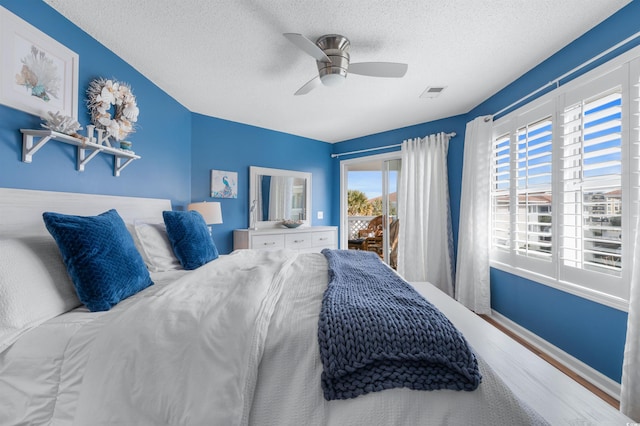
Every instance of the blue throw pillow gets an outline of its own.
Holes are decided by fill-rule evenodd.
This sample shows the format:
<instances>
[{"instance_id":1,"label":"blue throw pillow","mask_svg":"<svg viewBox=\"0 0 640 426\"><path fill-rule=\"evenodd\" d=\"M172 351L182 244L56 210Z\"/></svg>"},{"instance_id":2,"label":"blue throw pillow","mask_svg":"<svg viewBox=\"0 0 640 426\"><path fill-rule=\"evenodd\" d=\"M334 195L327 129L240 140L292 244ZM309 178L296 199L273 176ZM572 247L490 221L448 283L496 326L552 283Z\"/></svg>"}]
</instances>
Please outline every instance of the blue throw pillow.
<instances>
[{"instance_id":1,"label":"blue throw pillow","mask_svg":"<svg viewBox=\"0 0 640 426\"><path fill-rule=\"evenodd\" d=\"M202 215L196 211L164 211L163 216L168 237L173 249L174 253L182 265L184 269L189 270L195 269L213 260L218 258L219 254Z\"/></svg>"},{"instance_id":2,"label":"blue throw pillow","mask_svg":"<svg viewBox=\"0 0 640 426\"><path fill-rule=\"evenodd\" d=\"M122 300L153 284L148 271L141 256L137 250L124 222L114 209L96 216L86 217L47 212L43 213L45 225L57 243L80 300L92 311L106 311Z\"/></svg>"}]
</instances>

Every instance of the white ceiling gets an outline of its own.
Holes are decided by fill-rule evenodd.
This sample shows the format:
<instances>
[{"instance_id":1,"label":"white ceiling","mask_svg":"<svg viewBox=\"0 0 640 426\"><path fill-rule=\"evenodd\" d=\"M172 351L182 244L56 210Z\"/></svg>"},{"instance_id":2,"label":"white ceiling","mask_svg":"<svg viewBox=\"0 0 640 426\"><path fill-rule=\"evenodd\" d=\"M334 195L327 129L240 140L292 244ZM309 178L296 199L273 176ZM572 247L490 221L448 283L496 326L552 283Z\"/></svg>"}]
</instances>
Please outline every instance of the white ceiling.
<instances>
[{"instance_id":1,"label":"white ceiling","mask_svg":"<svg viewBox=\"0 0 640 426\"><path fill-rule=\"evenodd\" d=\"M465 113L627 4L629 0L357 0L181 0L43 0L118 55L191 111L207 115L328 142L335 142ZM374 78L351 74L342 86L335 88L321 86L305 96L293 96L296 90L317 74L316 62L281 35L285 32L301 33L314 41L323 34L338 33L351 39L351 62L382 61L409 63L408 73L401 79ZM420 99L420 94L429 86L446 86L446 90L436 99Z\"/></svg>"}]
</instances>

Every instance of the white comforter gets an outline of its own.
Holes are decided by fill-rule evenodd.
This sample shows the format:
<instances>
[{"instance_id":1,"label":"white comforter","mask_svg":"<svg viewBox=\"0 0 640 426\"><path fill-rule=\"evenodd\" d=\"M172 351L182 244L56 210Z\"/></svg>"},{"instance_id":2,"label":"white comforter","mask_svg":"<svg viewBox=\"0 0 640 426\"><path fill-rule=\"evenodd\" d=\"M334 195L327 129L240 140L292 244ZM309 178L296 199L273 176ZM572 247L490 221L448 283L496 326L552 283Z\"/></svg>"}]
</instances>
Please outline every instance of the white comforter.
<instances>
[{"instance_id":1,"label":"white comforter","mask_svg":"<svg viewBox=\"0 0 640 426\"><path fill-rule=\"evenodd\" d=\"M476 391L468 392L446 390L432 391L415 391L407 389L393 389L367 394L353 399L328 402L324 400L320 382L322 370L317 334L318 315L324 290L327 284L327 263L323 255L301 255L304 260L293 263L289 274L292 285L285 286L270 324L266 347L260 367L258 383L250 416L251 423L257 425L324 425L347 426L365 425L369 426L408 425L522 425L545 424L543 420L517 399L479 356L479 365L484 380Z\"/></svg>"},{"instance_id":2,"label":"white comforter","mask_svg":"<svg viewBox=\"0 0 640 426\"><path fill-rule=\"evenodd\" d=\"M392 425L443 424L510 425L540 424L544 421L513 395L480 357L483 382L475 392L390 390L365 395L351 400L326 402L323 398L320 383L321 368L317 339L317 319L323 292L327 284L327 263L321 254L296 254L288 252L240 251L219 259L166 285L160 282L105 313L71 312L29 332L0 356L0 424L105 425L229 425L244 424L267 425Z\"/></svg>"}]
</instances>

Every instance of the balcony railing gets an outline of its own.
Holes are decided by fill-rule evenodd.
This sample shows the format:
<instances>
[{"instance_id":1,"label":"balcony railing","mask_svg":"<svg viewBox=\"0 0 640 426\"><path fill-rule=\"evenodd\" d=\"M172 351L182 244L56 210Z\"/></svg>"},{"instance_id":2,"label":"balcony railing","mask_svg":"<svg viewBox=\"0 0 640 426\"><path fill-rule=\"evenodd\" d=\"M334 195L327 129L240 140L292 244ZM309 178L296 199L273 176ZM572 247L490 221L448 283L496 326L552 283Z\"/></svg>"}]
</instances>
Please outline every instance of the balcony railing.
<instances>
[{"instance_id":1,"label":"balcony railing","mask_svg":"<svg viewBox=\"0 0 640 426\"><path fill-rule=\"evenodd\" d=\"M372 219L377 216L348 216L348 238L353 239L358 238L360 230L366 229L369 223Z\"/></svg>"}]
</instances>

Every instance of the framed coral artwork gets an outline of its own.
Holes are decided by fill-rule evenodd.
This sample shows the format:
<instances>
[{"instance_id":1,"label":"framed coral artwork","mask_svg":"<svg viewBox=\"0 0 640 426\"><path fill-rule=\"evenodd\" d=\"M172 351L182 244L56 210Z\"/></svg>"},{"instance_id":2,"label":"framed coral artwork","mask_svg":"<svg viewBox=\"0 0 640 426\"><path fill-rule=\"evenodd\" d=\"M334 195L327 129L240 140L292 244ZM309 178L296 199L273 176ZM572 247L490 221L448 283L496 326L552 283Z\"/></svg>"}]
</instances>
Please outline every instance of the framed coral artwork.
<instances>
[{"instance_id":1,"label":"framed coral artwork","mask_svg":"<svg viewBox=\"0 0 640 426\"><path fill-rule=\"evenodd\" d=\"M237 198L237 172L215 170L211 170L211 197L216 198Z\"/></svg>"},{"instance_id":2,"label":"framed coral artwork","mask_svg":"<svg viewBox=\"0 0 640 426\"><path fill-rule=\"evenodd\" d=\"M42 117L49 111L56 112L78 119L78 70L79 58L77 54L4 8L0 7L0 103L19 110Z\"/></svg>"}]
</instances>

